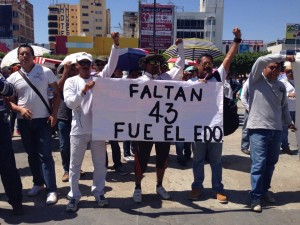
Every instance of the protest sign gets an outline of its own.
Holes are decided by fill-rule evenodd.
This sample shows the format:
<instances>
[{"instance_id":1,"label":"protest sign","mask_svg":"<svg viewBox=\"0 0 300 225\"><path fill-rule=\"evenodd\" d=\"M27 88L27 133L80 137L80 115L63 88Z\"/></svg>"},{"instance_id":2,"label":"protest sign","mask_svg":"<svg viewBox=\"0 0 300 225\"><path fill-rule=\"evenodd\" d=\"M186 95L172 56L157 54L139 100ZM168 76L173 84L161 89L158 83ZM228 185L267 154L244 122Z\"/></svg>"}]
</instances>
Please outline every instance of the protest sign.
<instances>
[{"instance_id":1,"label":"protest sign","mask_svg":"<svg viewBox=\"0 0 300 225\"><path fill-rule=\"evenodd\" d=\"M93 140L132 140L153 141L192 142L196 141L203 142L221 142L223 138L223 87L221 82L211 82L207 83L170 81L149 81L126 79L98 79L93 90Z\"/></svg>"}]
</instances>

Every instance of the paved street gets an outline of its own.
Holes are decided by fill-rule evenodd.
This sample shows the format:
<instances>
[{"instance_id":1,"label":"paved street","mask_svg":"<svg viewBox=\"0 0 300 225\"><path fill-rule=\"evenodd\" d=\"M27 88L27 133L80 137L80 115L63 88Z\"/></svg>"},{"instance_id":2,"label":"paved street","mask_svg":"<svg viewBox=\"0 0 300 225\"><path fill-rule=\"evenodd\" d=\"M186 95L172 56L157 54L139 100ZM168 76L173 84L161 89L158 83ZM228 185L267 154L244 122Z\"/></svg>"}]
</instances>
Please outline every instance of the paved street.
<instances>
[{"instance_id":1,"label":"paved street","mask_svg":"<svg viewBox=\"0 0 300 225\"><path fill-rule=\"evenodd\" d=\"M187 168L180 166L176 160L175 146L172 145L169 164L163 184L172 196L171 200L162 200L155 194L155 156L151 157L148 170L142 182L143 200L142 204L135 204L132 200L134 185L133 163L124 163L125 168L131 173L126 176L120 176L110 169L108 170L106 186L106 195L110 204L109 208L103 209L97 208L94 199L91 195L90 190L93 169L89 150L86 153L82 169L87 172L86 177L80 181L80 186L83 196L79 204L79 210L75 213L65 213L65 206L67 202L66 196L69 190L68 183L62 183L61 178L63 173L58 145L58 138L54 139L53 148L53 154L56 165L59 200L57 204L52 206L45 206L46 192L34 197L26 197L26 193L32 186L32 179L25 154L19 137L14 137L13 142L17 162L17 166L22 177L25 214L19 217L11 216L11 208L6 202L2 184L0 184L0 224L135 224L227 224L273 224L300 224L300 179L299 174L300 168L299 159L295 135L291 132L290 137L291 149L295 151L295 155L282 154L276 168L273 179L272 190L277 200L276 204L263 203L263 212L259 214L251 212L248 205L248 193L250 186L250 179L249 175L250 163L249 156L242 154L240 148L241 128L232 135L225 138L223 153L223 183L230 202L224 205L217 202L211 189L211 174L209 165L205 166L206 179L204 183L205 189L200 200L191 202L187 198L193 178L192 173L192 161L189 161ZM110 145L107 145L109 154L109 165L112 165Z\"/></svg>"}]
</instances>

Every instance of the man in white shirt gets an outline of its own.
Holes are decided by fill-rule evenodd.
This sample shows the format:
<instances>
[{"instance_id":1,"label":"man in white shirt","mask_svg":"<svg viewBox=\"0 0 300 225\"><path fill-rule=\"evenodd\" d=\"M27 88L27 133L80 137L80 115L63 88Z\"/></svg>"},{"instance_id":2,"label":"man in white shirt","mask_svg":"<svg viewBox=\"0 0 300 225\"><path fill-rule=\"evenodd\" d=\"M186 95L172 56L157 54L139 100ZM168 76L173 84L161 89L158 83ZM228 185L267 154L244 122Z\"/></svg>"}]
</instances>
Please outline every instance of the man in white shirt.
<instances>
[{"instance_id":1,"label":"man in white shirt","mask_svg":"<svg viewBox=\"0 0 300 225\"><path fill-rule=\"evenodd\" d=\"M16 91L17 105L11 102L12 109L18 112L17 118L18 120L18 127L20 131L23 144L28 156L28 161L33 177L33 181L34 185L31 190L26 194L29 196L35 196L43 189L45 183L47 190L47 204L55 204L57 201L55 169L52 155L51 140L51 128L55 126L57 121L57 114L60 102L59 89L56 81L56 77L50 69L34 64L34 53L33 49L30 45L24 44L19 46L18 51L18 56L21 66L20 70L10 75L7 80L14 85ZM21 75L22 72L26 76L42 95L45 101L52 109L51 115L48 111L41 99L25 80ZM53 101L48 101L47 91L50 86L54 93Z\"/></svg>"},{"instance_id":2,"label":"man in white shirt","mask_svg":"<svg viewBox=\"0 0 300 225\"><path fill-rule=\"evenodd\" d=\"M79 189L79 185L80 171L83 159L88 143L90 144L91 153L94 167L93 178L93 184L91 190L99 207L108 207L108 202L104 195L104 188L107 169L105 165L106 159L106 148L105 141L92 140L92 99L93 95L92 91L95 84L94 80L102 77L106 78L110 77L113 73L117 64L119 56L119 34L113 32L111 36L114 42L108 62L103 71L99 72L95 77L90 75L91 71L91 65L93 60L91 55L87 53L83 53L77 56L76 61L76 67L79 71L79 75L67 79L64 86L64 100L66 104L72 111L72 126L70 136L71 152L70 167L69 169L70 191L68 195L69 202L66 207L66 212L77 212L79 199L81 198L81 193Z\"/></svg>"}]
</instances>

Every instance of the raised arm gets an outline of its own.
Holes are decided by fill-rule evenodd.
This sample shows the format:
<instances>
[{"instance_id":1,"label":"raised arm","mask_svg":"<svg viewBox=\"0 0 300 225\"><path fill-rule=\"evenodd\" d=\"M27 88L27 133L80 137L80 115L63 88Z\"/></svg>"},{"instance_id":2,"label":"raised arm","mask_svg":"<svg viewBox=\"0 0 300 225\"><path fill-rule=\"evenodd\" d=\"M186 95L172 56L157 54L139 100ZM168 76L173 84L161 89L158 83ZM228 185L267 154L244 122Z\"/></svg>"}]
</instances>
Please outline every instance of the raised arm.
<instances>
[{"instance_id":1,"label":"raised arm","mask_svg":"<svg viewBox=\"0 0 300 225\"><path fill-rule=\"evenodd\" d=\"M236 54L237 54L239 45L242 40L241 38L242 34L240 29L236 27L236 28L233 29L234 39L234 41L231 47L226 55L226 56L223 61L223 63L222 63L226 72L227 73L228 73L230 66L231 63Z\"/></svg>"},{"instance_id":2,"label":"raised arm","mask_svg":"<svg viewBox=\"0 0 300 225\"><path fill-rule=\"evenodd\" d=\"M103 69L98 75L105 78L111 77L115 70L118 62L119 56L120 53L118 52L120 51L119 44L119 33L117 32L112 32L111 35L112 38L114 43L112 47L111 52L109 57L108 62Z\"/></svg>"}]
</instances>

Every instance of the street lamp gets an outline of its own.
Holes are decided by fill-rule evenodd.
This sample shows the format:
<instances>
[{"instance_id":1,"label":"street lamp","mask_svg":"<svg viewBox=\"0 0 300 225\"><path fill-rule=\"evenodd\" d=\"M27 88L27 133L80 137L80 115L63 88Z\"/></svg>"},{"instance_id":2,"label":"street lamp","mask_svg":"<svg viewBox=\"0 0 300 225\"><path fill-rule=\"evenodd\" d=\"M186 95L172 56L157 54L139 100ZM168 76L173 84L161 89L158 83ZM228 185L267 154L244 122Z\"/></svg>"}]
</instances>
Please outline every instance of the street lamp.
<instances>
[{"instance_id":1,"label":"street lamp","mask_svg":"<svg viewBox=\"0 0 300 225\"><path fill-rule=\"evenodd\" d=\"M156 25L156 0L154 0L154 6L153 11L154 9L153 14L153 52L155 53L156 46L155 45L155 41L156 31L155 33L156 28L155 23Z\"/></svg>"}]
</instances>

